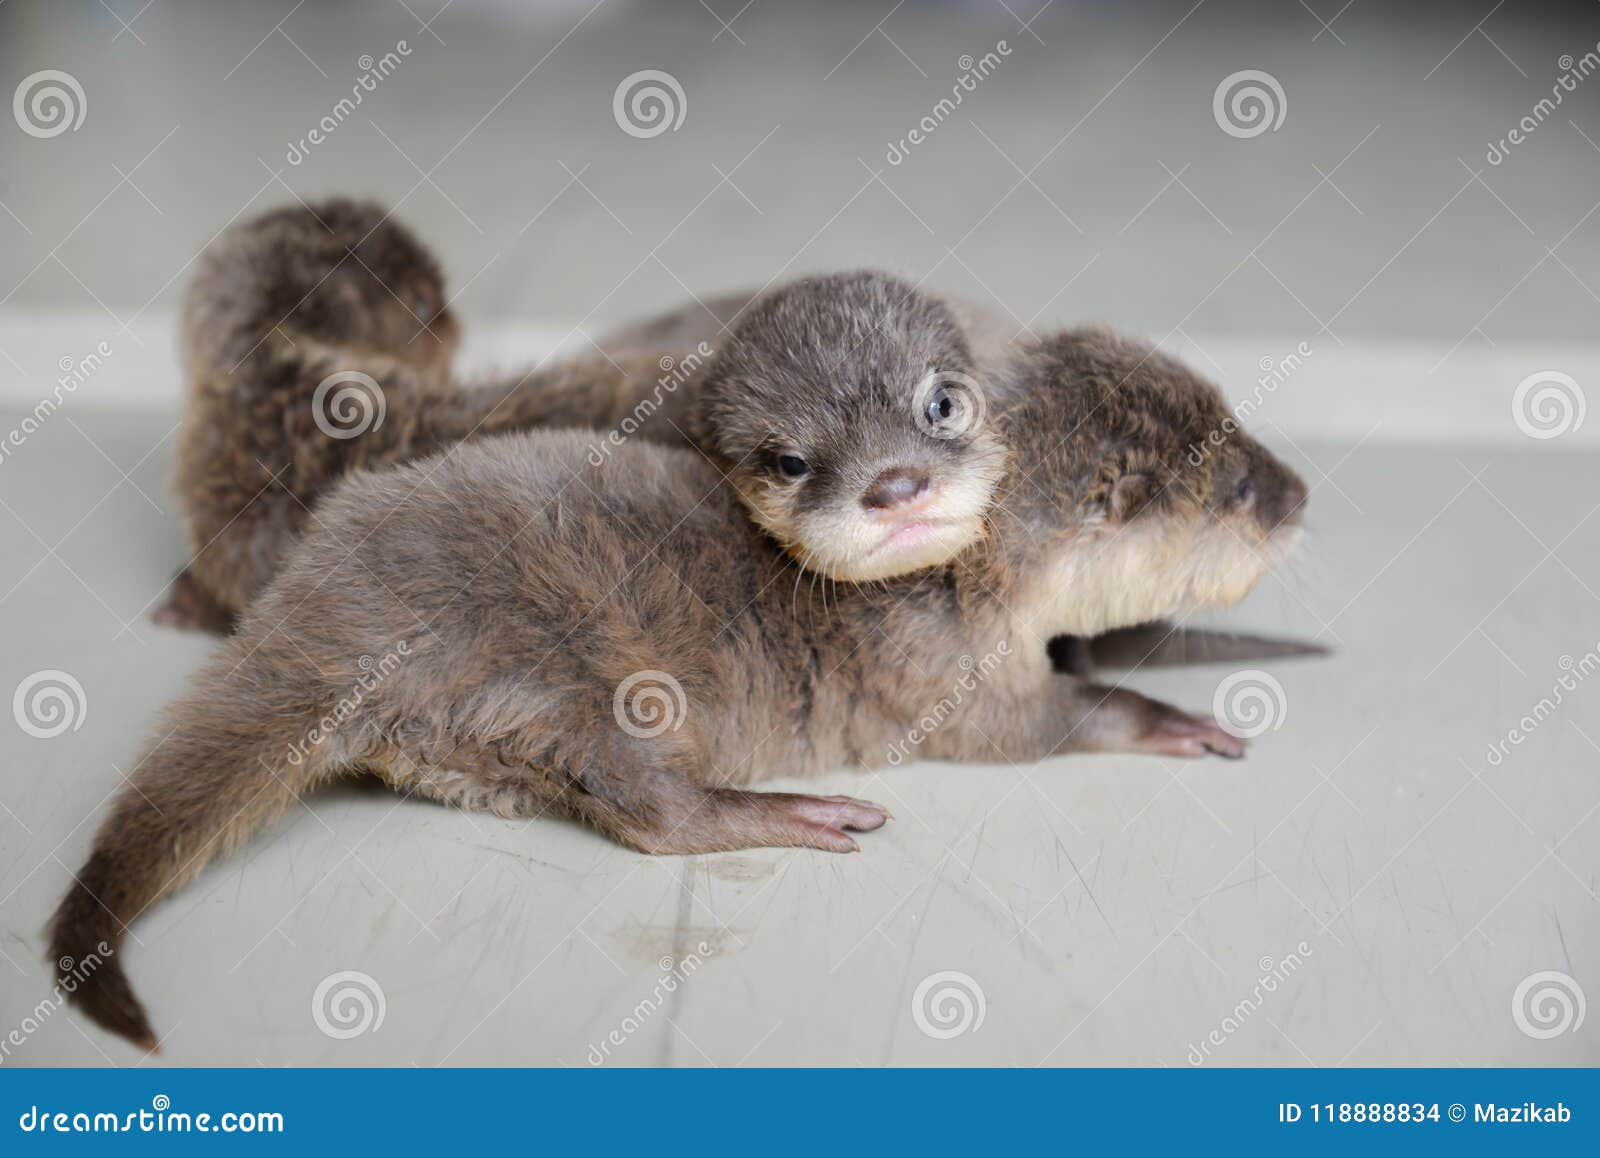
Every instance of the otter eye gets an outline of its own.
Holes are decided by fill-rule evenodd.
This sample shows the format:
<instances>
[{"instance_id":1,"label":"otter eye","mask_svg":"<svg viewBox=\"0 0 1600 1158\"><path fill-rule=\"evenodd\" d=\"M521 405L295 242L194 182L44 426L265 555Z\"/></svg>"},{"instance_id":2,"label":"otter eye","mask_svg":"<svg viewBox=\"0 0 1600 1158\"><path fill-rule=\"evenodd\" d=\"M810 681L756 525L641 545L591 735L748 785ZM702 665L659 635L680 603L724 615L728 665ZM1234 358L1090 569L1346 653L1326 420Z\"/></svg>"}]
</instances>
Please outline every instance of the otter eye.
<instances>
[{"instance_id":1,"label":"otter eye","mask_svg":"<svg viewBox=\"0 0 1600 1158\"><path fill-rule=\"evenodd\" d=\"M928 400L926 411L926 416L929 422L936 425L948 420L955 414L957 407L956 399L945 389L940 387L935 389Z\"/></svg>"},{"instance_id":2,"label":"otter eye","mask_svg":"<svg viewBox=\"0 0 1600 1158\"><path fill-rule=\"evenodd\" d=\"M810 472L810 466L804 459L792 454L784 454L779 456L777 463L780 473L786 478L794 480L804 477Z\"/></svg>"},{"instance_id":3,"label":"otter eye","mask_svg":"<svg viewBox=\"0 0 1600 1158\"><path fill-rule=\"evenodd\" d=\"M1248 502L1254 497L1255 491L1253 481L1247 476L1236 486L1234 498L1237 505L1243 505Z\"/></svg>"}]
</instances>

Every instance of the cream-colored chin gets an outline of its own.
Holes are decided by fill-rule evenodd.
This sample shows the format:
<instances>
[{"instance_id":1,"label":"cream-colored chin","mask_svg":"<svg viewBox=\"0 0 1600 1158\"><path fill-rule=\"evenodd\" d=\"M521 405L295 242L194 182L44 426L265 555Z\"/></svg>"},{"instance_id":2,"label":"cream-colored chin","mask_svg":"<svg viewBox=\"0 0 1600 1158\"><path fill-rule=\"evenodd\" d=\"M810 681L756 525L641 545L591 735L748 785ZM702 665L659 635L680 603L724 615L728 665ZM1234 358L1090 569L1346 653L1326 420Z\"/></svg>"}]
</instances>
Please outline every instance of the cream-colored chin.
<instances>
[{"instance_id":1,"label":"cream-colored chin","mask_svg":"<svg viewBox=\"0 0 1600 1158\"><path fill-rule=\"evenodd\" d=\"M925 535L902 547L889 545L868 552L857 558L833 558L817 552L802 556L806 566L839 581L859 582L892 578L946 563L982 537L981 520L975 519L937 524L929 527Z\"/></svg>"}]
</instances>

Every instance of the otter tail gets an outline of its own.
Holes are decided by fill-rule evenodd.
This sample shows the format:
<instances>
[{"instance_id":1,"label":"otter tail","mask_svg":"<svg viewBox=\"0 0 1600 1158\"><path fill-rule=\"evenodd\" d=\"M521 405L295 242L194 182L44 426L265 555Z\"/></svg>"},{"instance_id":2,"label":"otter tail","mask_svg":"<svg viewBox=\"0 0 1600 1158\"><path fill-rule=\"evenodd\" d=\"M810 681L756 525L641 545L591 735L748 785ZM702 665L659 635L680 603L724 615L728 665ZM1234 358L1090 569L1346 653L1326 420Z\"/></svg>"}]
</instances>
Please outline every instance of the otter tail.
<instances>
[{"instance_id":1,"label":"otter tail","mask_svg":"<svg viewBox=\"0 0 1600 1158\"><path fill-rule=\"evenodd\" d=\"M97 835L90 856L50 922L50 951L66 998L96 1024L150 1050L159 1042L117 956L126 929L146 908L190 879L214 856L231 848L280 814L317 781L315 752L296 760L296 743L306 731L280 713L284 705L270 705L251 695L218 694L214 686L179 703L168 720L171 731L150 748L118 796Z\"/></svg>"}]
</instances>

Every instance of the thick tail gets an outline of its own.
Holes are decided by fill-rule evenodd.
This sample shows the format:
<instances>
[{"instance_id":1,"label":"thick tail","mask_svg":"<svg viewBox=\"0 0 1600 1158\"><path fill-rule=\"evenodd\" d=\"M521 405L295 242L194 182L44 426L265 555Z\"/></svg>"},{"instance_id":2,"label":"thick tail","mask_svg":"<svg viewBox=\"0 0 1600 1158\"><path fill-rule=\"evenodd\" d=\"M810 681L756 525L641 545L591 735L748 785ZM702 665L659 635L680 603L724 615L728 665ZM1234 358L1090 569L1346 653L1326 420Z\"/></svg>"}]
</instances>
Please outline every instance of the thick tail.
<instances>
[{"instance_id":1,"label":"thick tail","mask_svg":"<svg viewBox=\"0 0 1600 1158\"><path fill-rule=\"evenodd\" d=\"M279 715L286 706L249 693L217 692L218 679L205 693L181 701L169 719L170 733L153 745L118 796L99 831L90 856L50 922L50 950L64 995L95 1023L149 1050L159 1041L120 963L120 950L125 930L146 908L187 881L218 853L225 852L281 813L316 781L315 752L299 757L296 741L305 734L298 711Z\"/></svg>"},{"instance_id":2,"label":"thick tail","mask_svg":"<svg viewBox=\"0 0 1600 1158\"><path fill-rule=\"evenodd\" d=\"M1247 662L1267 659L1328 655L1330 648L1313 640L1262 636L1204 629L1175 627L1162 621L1129 628L1116 629L1094 638L1087 644L1094 663L1111 669Z\"/></svg>"}]
</instances>

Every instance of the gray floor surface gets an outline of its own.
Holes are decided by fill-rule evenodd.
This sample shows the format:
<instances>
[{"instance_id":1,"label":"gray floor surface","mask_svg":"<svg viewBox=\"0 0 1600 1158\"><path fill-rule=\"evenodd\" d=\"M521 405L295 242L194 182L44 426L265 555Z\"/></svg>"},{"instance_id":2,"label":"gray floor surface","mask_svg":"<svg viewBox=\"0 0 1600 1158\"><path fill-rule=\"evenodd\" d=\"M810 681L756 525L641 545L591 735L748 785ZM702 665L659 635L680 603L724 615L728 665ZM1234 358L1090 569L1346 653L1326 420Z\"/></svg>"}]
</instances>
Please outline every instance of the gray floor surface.
<instances>
[{"instance_id":1,"label":"gray floor surface","mask_svg":"<svg viewBox=\"0 0 1600 1158\"><path fill-rule=\"evenodd\" d=\"M1057 758L1033 768L927 765L827 778L826 788L881 800L899 816L853 857L778 850L685 859L647 859L564 822L510 823L355 788L324 793L140 921L126 961L167 1039L162 1063L808 1063L1189 1064L1214 1030L1224 1042L1199 1054L1208 1064L1568 1064L1600 1061L1597 1019L1546 1040L1528 1036L1511 1012L1524 978L1553 969L1596 988L1600 725L1594 687L1582 684L1497 765L1487 753L1567 675L1599 664L1600 464L1593 456L1317 446L1299 463L1313 479L1313 538L1303 558L1226 618L1226 623L1329 642L1334 656L1263 664L1284 691L1270 729L1241 763L1112 756ZM177 695L212 645L143 620L183 551L165 488L171 417L62 417L9 462L0 543L8 629L0 682L7 689L41 668L70 672L84 688L74 729L48 740L3 730L0 901L0 1025L19 1024L46 991L40 927L85 852L98 815L164 703ZM56 1012L15 1056L30 1063L137 1061L134 1051ZM383 999L383 1022L350 1039L328 1037L313 1014L318 983L347 970ZM1199 709L1209 705L1230 666L1133 672L1129 686ZM922 1032L915 1010L964 1022L956 987L984 1017L948 1039ZM691 972L669 992L661 977L692 958Z\"/></svg>"}]
</instances>

